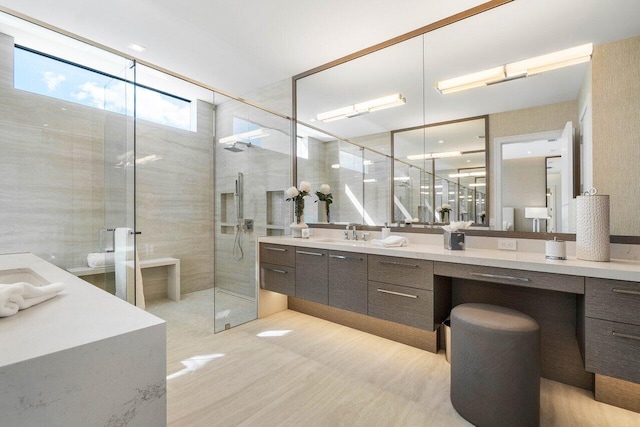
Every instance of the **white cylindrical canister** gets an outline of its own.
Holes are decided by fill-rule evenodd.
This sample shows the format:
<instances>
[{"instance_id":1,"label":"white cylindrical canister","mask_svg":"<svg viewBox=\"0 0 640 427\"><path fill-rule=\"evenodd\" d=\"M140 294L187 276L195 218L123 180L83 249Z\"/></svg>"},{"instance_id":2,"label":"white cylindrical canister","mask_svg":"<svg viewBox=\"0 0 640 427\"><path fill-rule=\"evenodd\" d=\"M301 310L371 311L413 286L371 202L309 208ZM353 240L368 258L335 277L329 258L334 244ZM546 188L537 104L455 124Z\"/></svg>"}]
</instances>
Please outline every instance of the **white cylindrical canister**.
<instances>
[{"instance_id":1,"label":"white cylindrical canister","mask_svg":"<svg viewBox=\"0 0 640 427\"><path fill-rule=\"evenodd\" d=\"M547 259L556 260L566 260L566 245L565 241L555 239L546 241L545 250L545 254Z\"/></svg>"},{"instance_id":2,"label":"white cylindrical canister","mask_svg":"<svg viewBox=\"0 0 640 427\"><path fill-rule=\"evenodd\" d=\"M610 261L610 203L608 195L588 195L577 197L576 216L576 259L592 261Z\"/></svg>"}]
</instances>

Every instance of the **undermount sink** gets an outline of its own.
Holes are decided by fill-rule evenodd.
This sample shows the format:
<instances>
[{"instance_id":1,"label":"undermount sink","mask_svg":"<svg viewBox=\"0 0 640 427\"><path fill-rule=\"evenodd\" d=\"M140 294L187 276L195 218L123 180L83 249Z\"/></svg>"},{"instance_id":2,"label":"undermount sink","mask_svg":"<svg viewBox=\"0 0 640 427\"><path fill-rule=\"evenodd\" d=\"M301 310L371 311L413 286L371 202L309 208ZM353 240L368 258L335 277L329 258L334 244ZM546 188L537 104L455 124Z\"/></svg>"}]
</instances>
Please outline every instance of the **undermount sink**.
<instances>
[{"instance_id":1,"label":"undermount sink","mask_svg":"<svg viewBox=\"0 0 640 427\"><path fill-rule=\"evenodd\" d=\"M0 270L0 284L11 284L21 282L25 282L31 284L35 286L43 286L50 283L32 270L28 268L19 268L17 269Z\"/></svg>"},{"instance_id":2,"label":"undermount sink","mask_svg":"<svg viewBox=\"0 0 640 427\"><path fill-rule=\"evenodd\" d=\"M312 241L320 243L329 243L357 247L362 247L368 245L371 241L358 241L342 239L330 238L320 238L316 239L311 239Z\"/></svg>"}]
</instances>

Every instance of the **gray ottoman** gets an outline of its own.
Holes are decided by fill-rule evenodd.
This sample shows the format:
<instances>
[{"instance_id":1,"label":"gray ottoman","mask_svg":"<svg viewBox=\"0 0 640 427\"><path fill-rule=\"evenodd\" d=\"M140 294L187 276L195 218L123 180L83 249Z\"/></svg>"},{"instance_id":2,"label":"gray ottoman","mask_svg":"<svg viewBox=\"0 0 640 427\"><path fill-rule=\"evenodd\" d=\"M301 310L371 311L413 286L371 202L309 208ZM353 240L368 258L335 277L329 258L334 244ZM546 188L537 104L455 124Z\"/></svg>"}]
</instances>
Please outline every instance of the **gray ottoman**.
<instances>
[{"instance_id":1,"label":"gray ottoman","mask_svg":"<svg viewBox=\"0 0 640 427\"><path fill-rule=\"evenodd\" d=\"M540 416L540 332L538 323L532 318L517 311L493 305L472 303L456 306L451 313L451 402L459 414L476 426L519 426L539 426Z\"/></svg>"}]
</instances>

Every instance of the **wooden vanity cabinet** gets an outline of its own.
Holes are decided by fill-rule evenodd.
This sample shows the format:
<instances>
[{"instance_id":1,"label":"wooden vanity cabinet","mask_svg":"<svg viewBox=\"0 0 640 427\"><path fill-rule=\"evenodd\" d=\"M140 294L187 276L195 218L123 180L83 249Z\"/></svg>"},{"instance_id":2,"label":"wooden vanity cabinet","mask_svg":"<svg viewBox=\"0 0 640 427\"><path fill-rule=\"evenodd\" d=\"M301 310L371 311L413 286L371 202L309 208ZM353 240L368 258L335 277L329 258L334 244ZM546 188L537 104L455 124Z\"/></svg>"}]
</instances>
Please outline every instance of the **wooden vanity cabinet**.
<instances>
[{"instance_id":1,"label":"wooden vanity cabinet","mask_svg":"<svg viewBox=\"0 0 640 427\"><path fill-rule=\"evenodd\" d=\"M331 306L363 314L367 314L367 271L368 258L367 254L337 251L329 251L328 270L329 279L328 288L328 304Z\"/></svg>"},{"instance_id":2,"label":"wooden vanity cabinet","mask_svg":"<svg viewBox=\"0 0 640 427\"><path fill-rule=\"evenodd\" d=\"M433 262L429 261L386 256L370 255L368 269L368 315L378 318L430 331L435 330L434 317L433 274Z\"/></svg>"},{"instance_id":3,"label":"wooden vanity cabinet","mask_svg":"<svg viewBox=\"0 0 640 427\"><path fill-rule=\"evenodd\" d=\"M260 288L283 294L295 296L295 247L291 246L260 243Z\"/></svg>"},{"instance_id":4,"label":"wooden vanity cabinet","mask_svg":"<svg viewBox=\"0 0 640 427\"><path fill-rule=\"evenodd\" d=\"M312 248L296 247L295 254L295 260L296 266L295 271L295 297L326 305L329 305L328 276L328 251L319 249Z\"/></svg>"},{"instance_id":5,"label":"wooden vanity cabinet","mask_svg":"<svg viewBox=\"0 0 640 427\"><path fill-rule=\"evenodd\" d=\"M587 278L585 289L585 364L586 370L592 372L640 384L640 283L603 279Z\"/></svg>"}]
</instances>

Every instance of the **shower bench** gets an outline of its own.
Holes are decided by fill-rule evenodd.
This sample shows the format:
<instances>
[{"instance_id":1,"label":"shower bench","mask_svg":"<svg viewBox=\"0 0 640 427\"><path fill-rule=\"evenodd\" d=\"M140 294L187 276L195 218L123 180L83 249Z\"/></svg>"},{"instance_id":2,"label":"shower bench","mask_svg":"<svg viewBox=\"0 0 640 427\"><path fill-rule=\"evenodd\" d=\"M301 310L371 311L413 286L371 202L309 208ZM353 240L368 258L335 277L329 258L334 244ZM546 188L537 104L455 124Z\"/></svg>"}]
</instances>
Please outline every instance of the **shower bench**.
<instances>
[{"instance_id":1,"label":"shower bench","mask_svg":"<svg viewBox=\"0 0 640 427\"><path fill-rule=\"evenodd\" d=\"M167 297L172 300L176 301L180 301L180 259L169 257L162 258L142 260L139 263L141 269L167 266ZM94 268L85 266L81 267L68 268L67 271L78 277L103 274L106 273L114 272L114 266L104 267L96 267Z\"/></svg>"}]
</instances>

